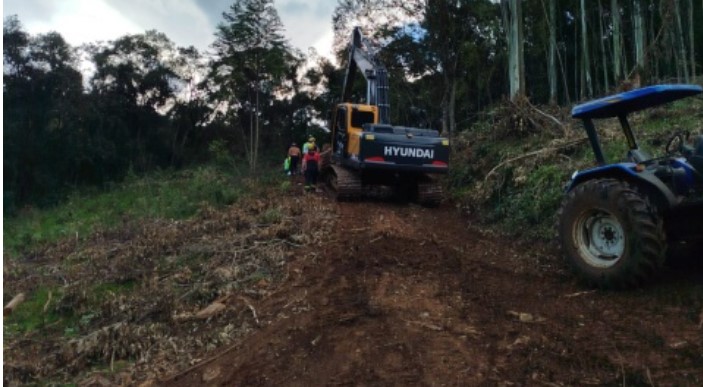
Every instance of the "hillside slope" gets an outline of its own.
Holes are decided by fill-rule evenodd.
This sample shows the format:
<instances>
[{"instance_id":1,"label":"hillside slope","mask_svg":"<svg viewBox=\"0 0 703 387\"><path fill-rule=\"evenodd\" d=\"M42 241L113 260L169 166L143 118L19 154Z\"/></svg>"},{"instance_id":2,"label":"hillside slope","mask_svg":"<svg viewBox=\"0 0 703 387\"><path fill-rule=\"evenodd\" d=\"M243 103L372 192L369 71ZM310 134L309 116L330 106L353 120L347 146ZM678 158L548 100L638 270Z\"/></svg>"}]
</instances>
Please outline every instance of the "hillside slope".
<instances>
[{"instance_id":1,"label":"hillside slope","mask_svg":"<svg viewBox=\"0 0 703 387\"><path fill-rule=\"evenodd\" d=\"M33 310L40 321L31 329L18 323L14 315L5 318L4 384L44 383L179 385L298 385L371 384L420 385L535 384L662 384L699 385L703 383L703 264L690 259L668 267L660 280L645 289L621 293L586 290L573 280L551 245L528 244L482 230L447 202L437 209L380 201L336 203L324 193L303 194L295 184L288 195L264 195L217 211L205 208L192 219L181 221L145 221L98 233L84 241L69 239L34 250L18 260L4 262L4 300L20 291L29 295L25 310Z\"/></svg>"}]
</instances>

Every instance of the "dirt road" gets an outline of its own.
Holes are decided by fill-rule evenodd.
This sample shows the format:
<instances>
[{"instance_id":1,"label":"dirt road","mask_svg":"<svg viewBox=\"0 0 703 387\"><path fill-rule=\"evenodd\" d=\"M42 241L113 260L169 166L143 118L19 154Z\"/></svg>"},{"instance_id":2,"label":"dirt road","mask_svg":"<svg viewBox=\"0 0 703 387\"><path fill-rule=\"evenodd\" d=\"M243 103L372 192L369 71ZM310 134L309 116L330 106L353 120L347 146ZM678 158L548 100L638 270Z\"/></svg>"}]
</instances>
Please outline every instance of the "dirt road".
<instances>
[{"instance_id":1,"label":"dirt road","mask_svg":"<svg viewBox=\"0 0 703 387\"><path fill-rule=\"evenodd\" d=\"M415 205L372 202L335 203L337 216L333 231L317 248L301 248L288 266L289 277L277 290L254 305L260 327L230 347L219 349L190 369L161 380L163 385L189 386L200 385L501 385L703 385L703 265L692 261L669 268L658 282L645 289L623 292L587 290L574 281L550 247L522 242L480 231L448 205L429 210Z\"/></svg>"}]
</instances>

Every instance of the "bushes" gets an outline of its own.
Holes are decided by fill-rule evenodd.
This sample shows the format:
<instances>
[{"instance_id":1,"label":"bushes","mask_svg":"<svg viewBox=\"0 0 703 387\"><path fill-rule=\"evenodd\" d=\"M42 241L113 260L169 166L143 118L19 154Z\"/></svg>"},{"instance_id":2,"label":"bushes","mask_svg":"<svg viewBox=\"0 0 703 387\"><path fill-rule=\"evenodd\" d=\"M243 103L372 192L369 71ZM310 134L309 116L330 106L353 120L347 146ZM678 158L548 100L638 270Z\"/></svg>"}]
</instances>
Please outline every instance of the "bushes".
<instances>
[{"instance_id":1,"label":"bushes","mask_svg":"<svg viewBox=\"0 0 703 387\"><path fill-rule=\"evenodd\" d=\"M147 218L182 219L192 216L205 206L217 208L235 203L245 195L255 194L261 184L273 183L274 178L265 174L268 178L252 180L245 174L241 173L232 163L226 167L208 165L177 171L157 171L141 177L131 174L121 183L115 184L107 191L90 190L78 191L71 194L66 202L56 207L45 209L28 208L21 211L15 216L4 219L5 224L4 241L6 251L17 253L38 244L55 241L63 237L82 238L94 230L101 228L108 228L126 221Z\"/></svg>"},{"instance_id":2,"label":"bushes","mask_svg":"<svg viewBox=\"0 0 703 387\"><path fill-rule=\"evenodd\" d=\"M498 191L492 200L494 208L489 218L502 224L512 231L522 230L528 235L548 239L553 235L554 216L562 197L564 182L568 180L568 174L556 165L546 164L537 167L525 175L515 177L512 184L508 186L504 192Z\"/></svg>"},{"instance_id":3,"label":"bushes","mask_svg":"<svg viewBox=\"0 0 703 387\"><path fill-rule=\"evenodd\" d=\"M510 110L497 109L496 117L491 118L494 124L480 123L452 138L453 150L450 172L446 180L451 195L464 210L486 225L492 225L510 234L533 238L550 239L553 234L554 218L572 172L595 166L594 156L580 122L565 120L565 129L557 130L552 126L536 132L533 126L529 132L519 131L513 134L505 129L506 122L513 122L497 116L508 114L511 118ZM639 139L640 145L654 156L662 155L667 138L674 132L688 130L694 133L703 133L703 125L700 119L703 100L691 99L660 108L631 115L631 124ZM598 121L597 126L605 156L610 163L623 160L628 148L617 119ZM553 112L556 117L565 117L565 113ZM524 115L527 110L523 109L519 112Z\"/></svg>"}]
</instances>

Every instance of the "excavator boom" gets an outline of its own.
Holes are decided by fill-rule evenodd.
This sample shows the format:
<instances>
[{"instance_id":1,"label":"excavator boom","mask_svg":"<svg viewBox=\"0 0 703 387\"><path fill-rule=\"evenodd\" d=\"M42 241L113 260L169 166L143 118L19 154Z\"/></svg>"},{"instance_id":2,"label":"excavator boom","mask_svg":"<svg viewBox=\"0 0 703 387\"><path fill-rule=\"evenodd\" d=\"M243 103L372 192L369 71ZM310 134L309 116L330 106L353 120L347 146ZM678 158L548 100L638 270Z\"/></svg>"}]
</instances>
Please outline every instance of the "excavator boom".
<instances>
[{"instance_id":1,"label":"excavator boom","mask_svg":"<svg viewBox=\"0 0 703 387\"><path fill-rule=\"evenodd\" d=\"M378 106L379 114L378 123L385 124L390 124L390 112L388 75L385 66L377 61L375 57L367 53L371 52L368 42L362 35L359 27L355 27L353 31L352 38L349 49L349 55L347 68L343 86L342 101L346 102L351 100L351 95L357 70L363 74L367 84L366 104Z\"/></svg>"}]
</instances>

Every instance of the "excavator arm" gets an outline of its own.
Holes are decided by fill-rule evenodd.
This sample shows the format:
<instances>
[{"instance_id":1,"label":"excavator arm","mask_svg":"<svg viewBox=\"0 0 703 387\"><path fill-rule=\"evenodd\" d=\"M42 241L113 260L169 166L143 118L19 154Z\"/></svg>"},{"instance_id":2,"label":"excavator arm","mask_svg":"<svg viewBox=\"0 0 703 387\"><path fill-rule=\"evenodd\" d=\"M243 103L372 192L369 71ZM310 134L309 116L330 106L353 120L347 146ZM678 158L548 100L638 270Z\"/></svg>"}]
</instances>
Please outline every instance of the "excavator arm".
<instances>
[{"instance_id":1,"label":"excavator arm","mask_svg":"<svg viewBox=\"0 0 703 387\"><path fill-rule=\"evenodd\" d=\"M367 83L367 87L366 104L377 106L379 111L379 124L390 124L390 115L389 88L387 70L372 54L367 41L362 35L360 27L355 27L353 31L352 38L349 49L349 55L342 93L342 102L350 102L351 94L357 70L362 73Z\"/></svg>"}]
</instances>

